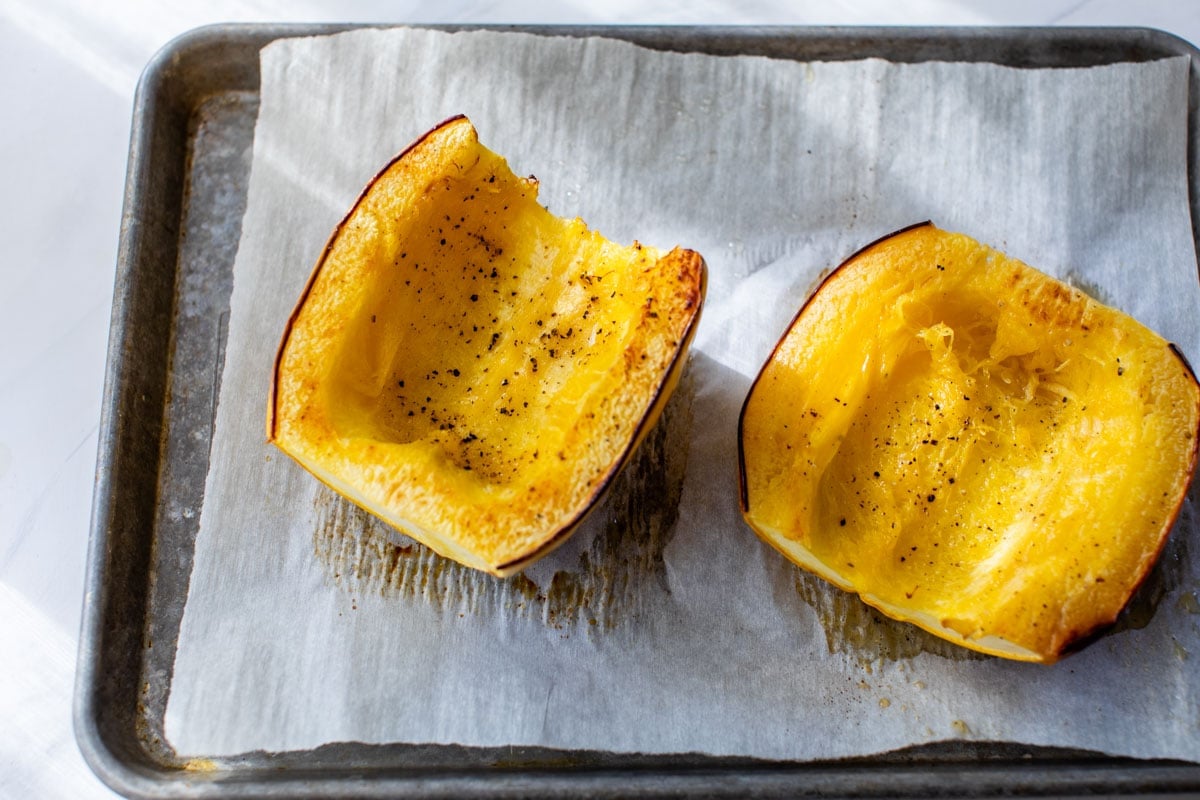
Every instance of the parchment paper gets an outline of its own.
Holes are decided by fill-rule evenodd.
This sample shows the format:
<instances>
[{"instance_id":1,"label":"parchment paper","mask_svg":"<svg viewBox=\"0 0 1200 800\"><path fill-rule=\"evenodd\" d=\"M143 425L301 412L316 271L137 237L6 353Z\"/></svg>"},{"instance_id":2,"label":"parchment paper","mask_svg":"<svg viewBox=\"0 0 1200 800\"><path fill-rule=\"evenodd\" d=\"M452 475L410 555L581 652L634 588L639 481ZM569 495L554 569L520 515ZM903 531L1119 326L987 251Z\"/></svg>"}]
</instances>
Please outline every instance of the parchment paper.
<instances>
[{"instance_id":1,"label":"parchment paper","mask_svg":"<svg viewBox=\"0 0 1200 800\"><path fill-rule=\"evenodd\" d=\"M1117 632L1051 668L977 656L880 616L790 565L745 527L737 510L735 420L751 379L820 273L878 236L922 219L971 234L1124 308L1200 358L1196 313L1200 299L1186 188L1187 59L1076 70L1022 70L967 64L805 63L658 53L617 42L503 34L365 30L324 38L280 41L266 48L248 204L236 266L226 361L201 523L165 722L168 739L182 756L301 749L338 741L529 745L654 753L687 752L799 759L861 755L942 739L967 738L1084 748L1131 756L1200 759L1196 525L1190 501L1161 565ZM346 505L262 439L266 392L275 343L326 238L369 178L399 150L443 118L462 111L473 119L485 144L508 158L515 171L539 176L543 203L558 215L579 216L612 239L698 249L711 267L708 299L686 377L657 429L610 499L571 543L515 580L497 581L441 560Z\"/></svg>"}]
</instances>

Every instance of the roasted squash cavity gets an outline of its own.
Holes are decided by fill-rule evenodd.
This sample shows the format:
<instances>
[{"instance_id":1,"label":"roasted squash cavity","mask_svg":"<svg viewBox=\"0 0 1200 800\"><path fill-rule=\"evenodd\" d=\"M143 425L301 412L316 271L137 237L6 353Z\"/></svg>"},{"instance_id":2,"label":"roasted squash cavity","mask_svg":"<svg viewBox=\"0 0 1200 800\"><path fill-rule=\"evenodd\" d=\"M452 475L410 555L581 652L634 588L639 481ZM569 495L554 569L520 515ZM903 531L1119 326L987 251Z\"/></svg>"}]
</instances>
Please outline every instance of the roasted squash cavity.
<instances>
[{"instance_id":1,"label":"roasted squash cavity","mask_svg":"<svg viewBox=\"0 0 1200 800\"><path fill-rule=\"evenodd\" d=\"M681 371L704 298L706 271L702 258L692 251L616 246L577 220L557 219L537 203L537 181L514 176L503 159L482 146L465 116L445 121L402 153L372 181L330 239L289 322L277 358L268 412L267 437L331 488L447 557L500 576L513 573L555 547L581 522L659 414Z\"/></svg>"},{"instance_id":2,"label":"roasted squash cavity","mask_svg":"<svg viewBox=\"0 0 1200 800\"><path fill-rule=\"evenodd\" d=\"M1171 345L1130 317L971 239L924 224L894 234L856 254L828 277L797 315L756 379L743 408L739 426L741 506L748 525L790 559L884 612L972 649L1015 659L1048 663L1113 622L1158 555L1182 503L1196 463L1200 392L1191 369Z\"/></svg>"}]
</instances>

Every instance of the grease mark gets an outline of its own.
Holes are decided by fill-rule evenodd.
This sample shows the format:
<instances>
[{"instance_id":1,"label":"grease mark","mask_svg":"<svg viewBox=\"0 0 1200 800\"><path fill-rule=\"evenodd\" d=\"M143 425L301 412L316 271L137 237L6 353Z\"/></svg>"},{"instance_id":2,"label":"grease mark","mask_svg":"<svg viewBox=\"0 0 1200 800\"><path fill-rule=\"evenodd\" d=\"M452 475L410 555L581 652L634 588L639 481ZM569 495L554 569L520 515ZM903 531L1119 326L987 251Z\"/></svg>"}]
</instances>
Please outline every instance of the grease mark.
<instances>
[{"instance_id":1,"label":"grease mark","mask_svg":"<svg viewBox=\"0 0 1200 800\"><path fill-rule=\"evenodd\" d=\"M1185 592L1179 598L1176 603L1176 607L1180 610L1193 615L1200 615L1200 603L1195 592Z\"/></svg>"},{"instance_id":2,"label":"grease mark","mask_svg":"<svg viewBox=\"0 0 1200 800\"><path fill-rule=\"evenodd\" d=\"M314 497L313 552L334 584L353 595L370 592L402 602L427 604L440 612L536 619L555 629L579 625L589 631L610 630L631 619L668 591L663 553L674 531L686 467L693 415L694 382L690 361L660 418L611 487L608 496L573 536L592 538L573 566L555 571L546 586L540 586L523 573L504 580L476 571L434 553L323 486Z\"/></svg>"}]
</instances>

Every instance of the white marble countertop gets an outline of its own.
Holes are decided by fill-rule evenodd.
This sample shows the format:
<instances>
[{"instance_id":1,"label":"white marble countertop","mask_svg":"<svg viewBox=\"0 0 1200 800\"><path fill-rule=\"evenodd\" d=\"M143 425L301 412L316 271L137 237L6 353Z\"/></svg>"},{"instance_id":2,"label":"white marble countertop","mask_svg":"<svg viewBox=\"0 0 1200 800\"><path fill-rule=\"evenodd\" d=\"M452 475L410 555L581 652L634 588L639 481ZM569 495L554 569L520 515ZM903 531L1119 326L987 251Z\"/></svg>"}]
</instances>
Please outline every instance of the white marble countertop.
<instances>
[{"instance_id":1,"label":"white marble countertop","mask_svg":"<svg viewBox=\"0 0 1200 800\"><path fill-rule=\"evenodd\" d=\"M216 21L299 21L591 23L982 25L1107 25L1156 27L1200 43L1200 3L1171 0L1014 0L1004 5L983 0L838 0L834 2L615 0L603 5L574 0L549 5L533 0L464 0L334 3L218 0L212 3L155 2L91 3L80 0L6 0L0 4L0 176L0 239L15 247L0 263L0 481L0 677L0 797L37 798L113 796L91 773L78 753L71 726L71 707L109 319L133 94L139 72L156 51L178 33Z\"/></svg>"}]
</instances>

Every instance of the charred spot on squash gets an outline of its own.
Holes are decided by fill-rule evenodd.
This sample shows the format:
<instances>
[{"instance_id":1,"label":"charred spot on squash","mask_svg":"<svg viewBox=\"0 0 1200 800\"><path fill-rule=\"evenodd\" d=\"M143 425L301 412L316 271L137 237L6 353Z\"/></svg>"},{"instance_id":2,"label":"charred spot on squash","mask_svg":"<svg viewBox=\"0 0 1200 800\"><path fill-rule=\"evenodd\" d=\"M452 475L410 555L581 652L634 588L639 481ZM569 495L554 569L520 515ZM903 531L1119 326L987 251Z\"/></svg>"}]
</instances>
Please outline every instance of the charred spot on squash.
<instances>
[{"instance_id":1,"label":"charred spot on squash","mask_svg":"<svg viewBox=\"0 0 1200 800\"><path fill-rule=\"evenodd\" d=\"M564 538L592 507L664 403L696 325L705 285L705 263L692 251L614 245L577 220L559 220L537 203L537 180L514 176L504 160L481 145L467 118L454 117L424 136L378 174L336 230L306 287L280 347L268 416L268 437L332 488L435 550L470 566L503 575L520 568Z\"/></svg>"},{"instance_id":2,"label":"charred spot on squash","mask_svg":"<svg viewBox=\"0 0 1200 800\"><path fill-rule=\"evenodd\" d=\"M1200 387L1173 347L1129 317L971 239L921 224L862 250L831 274L799 313L755 381L738 423L742 513L756 532L796 562L885 612L973 649L1022 660L1049 662L1116 618L1161 549L1195 469Z\"/></svg>"}]
</instances>

